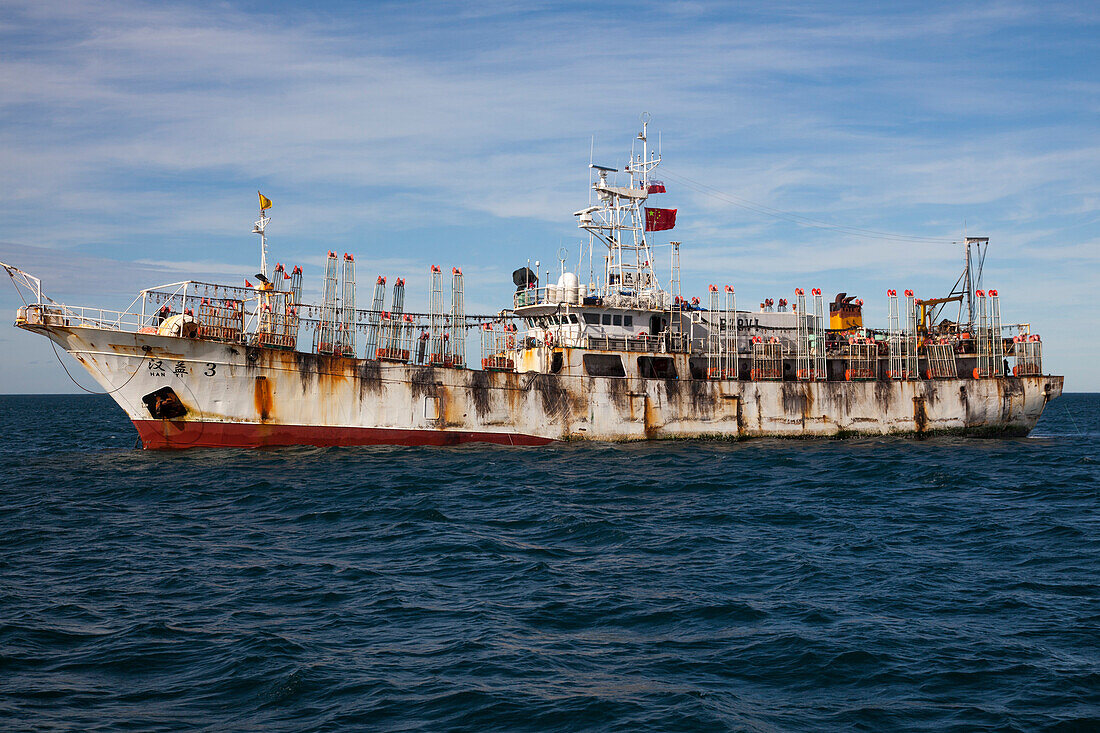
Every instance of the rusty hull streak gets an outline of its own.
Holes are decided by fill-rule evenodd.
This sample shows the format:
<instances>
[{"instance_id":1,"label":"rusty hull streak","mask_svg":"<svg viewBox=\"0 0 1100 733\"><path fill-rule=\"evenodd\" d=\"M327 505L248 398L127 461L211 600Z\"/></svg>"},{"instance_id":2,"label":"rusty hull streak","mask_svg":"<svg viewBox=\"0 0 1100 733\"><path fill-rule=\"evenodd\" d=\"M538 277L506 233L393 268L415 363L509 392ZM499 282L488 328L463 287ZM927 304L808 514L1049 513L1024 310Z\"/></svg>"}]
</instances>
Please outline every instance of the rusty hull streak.
<instances>
[{"instance_id":1,"label":"rusty hull streak","mask_svg":"<svg viewBox=\"0 0 1100 733\"><path fill-rule=\"evenodd\" d=\"M256 407L257 413L261 422L268 422L272 419L274 412L274 401L270 382L266 376L256 376L254 384L254 403Z\"/></svg>"},{"instance_id":2,"label":"rusty hull streak","mask_svg":"<svg viewBox=\"0 0 1100 733\"><path fill-rule=\"evenodd\" d=\"M918 434L924 433L927 428L927 415L925 407L926 401L924 396L912 397L913 405L913 420Z\"/></svg>"}]
</instances>

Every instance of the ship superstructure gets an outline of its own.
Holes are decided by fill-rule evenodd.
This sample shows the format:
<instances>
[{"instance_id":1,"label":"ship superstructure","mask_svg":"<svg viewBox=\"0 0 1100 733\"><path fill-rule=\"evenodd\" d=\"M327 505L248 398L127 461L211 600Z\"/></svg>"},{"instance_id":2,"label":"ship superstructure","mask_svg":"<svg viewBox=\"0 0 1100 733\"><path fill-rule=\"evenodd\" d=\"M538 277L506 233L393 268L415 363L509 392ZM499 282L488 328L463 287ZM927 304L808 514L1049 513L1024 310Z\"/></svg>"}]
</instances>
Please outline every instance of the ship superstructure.
<instances>
[{"instance_id":1,"label":"ship superstructure","mask_svg":"<svg viewBox=\"0 0 1100 733\"><path fill-rule=\"evenodd\" d=\"M111 311L65 305L45 297L37 278L0 262L25 295L15 325L46 336L74 356L131 417L146 448L221 446L498 443L539 444L557 440L615 440L952 432L1026 434L1062 387L1062 376L1043 375L1041 341L1028 324L1003 324L998 290L983 288L980 274L988 239L966 238L964 272L948 296L918 300L912 290L887 289L888 323L883 330L864 326L861 300L842 292L826 304L820 288L792 288L790 297L739 310L733 285L712 283L702 298L684 298L680 291L680 243L653 244L648 233L673 229L678 210L645 206L665 185L653 177L662 157L649 147L646 119L624 169L591 164L591 204L573 215L588 236L589 274L585 283L560 257L557 281L527 265L515 270L512 307L495 314L466 314L462 269L431 266L428 275L428 312L405 311L405 279L377 276L369 309L357 307L354 256L328 253L319 303L303 303L303 269L267 266L268 199L260 193L260 216L252 229L261 239L261 271L242 286L188 281L143 290L127 310Z\"/></svg>"}]
</instances>

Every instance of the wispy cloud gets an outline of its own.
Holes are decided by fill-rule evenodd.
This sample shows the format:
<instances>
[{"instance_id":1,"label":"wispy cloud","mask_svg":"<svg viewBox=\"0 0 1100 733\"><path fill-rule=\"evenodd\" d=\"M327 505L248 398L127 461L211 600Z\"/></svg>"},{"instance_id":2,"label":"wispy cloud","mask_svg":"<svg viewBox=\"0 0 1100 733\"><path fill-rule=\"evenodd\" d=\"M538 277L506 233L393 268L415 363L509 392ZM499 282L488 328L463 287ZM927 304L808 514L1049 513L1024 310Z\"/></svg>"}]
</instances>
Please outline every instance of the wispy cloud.
<instances>
[{"instance_id":1,"label":"wispy cloud","mask_svg":"<svg viewBox=\"0 0 1100 733\"><path fill-rule=\"evenodd\" d=\"M419 279L429 263L465 265L485 304L508 296L511 261L552 258L560 243L579 239L570 213L585 203L590 135L599 161L622 164L640 112L653 112L669 170L744 199L840 224L929 236L958 236L965 225L997 237L1001 261L1053 280L1063 274L1084 289L1100 285L1091 245L1097 241L1096 204L1100 199L1095 119L1100 87L1087 70L1100 14L1073 3L926 3L869 9L861 4L792 2L740 9L717 3L385 3L263 11L227 3L152 3L135 0L6 2L0 32L0 239L130 262L134 278L193 265L224 277L256 260L251 225L256 187L276 200L271 236L276 258L311 264L329 248L357 252L362 270ZM847 278L846 289L876 292L894 264L933 283L953 279L952 247L909 249L773 220L694 191L672 187L665 200L680 208L687 288L700 288L715 269L772 287L795 277ZM66 278L71 255L47 265Z\"/></svg>"}]
</instances>

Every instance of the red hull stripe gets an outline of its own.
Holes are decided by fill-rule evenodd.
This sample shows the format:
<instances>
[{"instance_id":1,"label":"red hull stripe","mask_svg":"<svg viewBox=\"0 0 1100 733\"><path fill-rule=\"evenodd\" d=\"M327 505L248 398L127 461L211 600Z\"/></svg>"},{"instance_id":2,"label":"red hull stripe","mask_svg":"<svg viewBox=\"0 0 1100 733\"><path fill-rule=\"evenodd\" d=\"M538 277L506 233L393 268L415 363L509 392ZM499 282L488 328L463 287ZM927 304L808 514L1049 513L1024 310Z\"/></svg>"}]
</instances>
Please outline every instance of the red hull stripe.
<instances>
[{"instance_id":1,"label":"red hull stripe","mask_svg":"<svg viewBox=\"0 0 1100 733\"><path fill-rule=\"evenodd\" d=\"M228 447L251 448L274 446L305 445L328 447L370 445L445 446L471 442L482 442L509 445L543 445L554 442L550 439L529 435L484 432L347 427L154 420L133 420L145 449L182 449L196 447Z\"/></svg>"}]
</instances>

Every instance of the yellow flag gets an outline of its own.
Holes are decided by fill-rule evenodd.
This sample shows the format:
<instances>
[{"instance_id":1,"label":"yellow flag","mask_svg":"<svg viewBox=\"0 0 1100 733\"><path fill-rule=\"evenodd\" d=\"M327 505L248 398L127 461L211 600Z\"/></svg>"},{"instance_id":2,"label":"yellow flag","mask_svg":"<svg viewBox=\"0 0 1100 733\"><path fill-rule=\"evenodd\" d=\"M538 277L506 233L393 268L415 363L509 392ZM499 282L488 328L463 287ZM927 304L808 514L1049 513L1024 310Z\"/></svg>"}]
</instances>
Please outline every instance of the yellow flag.
<instances>
[{"instance_id":1,"label":"yellow flag","mask_svg":"<svg viewBox=\"0 0 1100 733\"><path fill-rule=\"evenodd\" d=\"M265 210L272 207L272 201L266 197L258 191L259 201L260 206L261 210Z\"/></svg>"}]
</instances>

